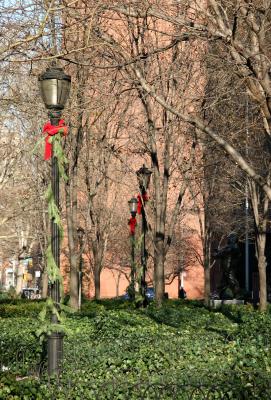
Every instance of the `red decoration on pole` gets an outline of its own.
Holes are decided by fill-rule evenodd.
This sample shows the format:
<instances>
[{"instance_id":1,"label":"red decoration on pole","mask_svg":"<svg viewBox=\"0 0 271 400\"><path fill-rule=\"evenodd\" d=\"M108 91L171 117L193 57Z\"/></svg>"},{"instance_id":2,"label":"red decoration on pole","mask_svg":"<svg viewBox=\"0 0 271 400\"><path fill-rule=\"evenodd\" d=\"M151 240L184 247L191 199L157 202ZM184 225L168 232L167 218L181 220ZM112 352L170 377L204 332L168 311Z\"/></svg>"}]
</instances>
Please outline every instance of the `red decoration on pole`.
<instances>
[{"instance_id":1,"label":"red decoration on pole","mask_svg":"<svg viewBox=\"0 0 271 400\"><path fill-rule=\"evenodd\" d=\"M52 145L49 141L50 137L55 135L56 134L60 131L65 136L67 135L68 129L63 119L59 120L59 125L55 126L50 123L50 121L49 121L44 125L43 129L43 133L47 135L45 138L45 145L44 160L49 160L52 156Z\"/></svg>"},{"instance_id":2,"label":"red decoration on pole","mask_svg":"<svg viewBox=\"0 0 271 400\"><path fill-rule=\"evenodd\" d=\"M142 199L144 203L145 202L149 200L149 198L147 194L148 193L145 193L141 195L139 193L137 197L138 201L137 212L139 214L141 214L141 211L143 206Z\"/></svg>"},{"instance_id":3,"label":"red decoration on pole","mask_svg":"<svg viewBox=\"0 0 271 400\"><path fill-rule=\"evenodd\" d=\"M137 224L136 218L135 217L131 217L128 222L128 224L130 227L130 233L131 235L135 235L135 228Z\"/></svg>"}]
</instances>

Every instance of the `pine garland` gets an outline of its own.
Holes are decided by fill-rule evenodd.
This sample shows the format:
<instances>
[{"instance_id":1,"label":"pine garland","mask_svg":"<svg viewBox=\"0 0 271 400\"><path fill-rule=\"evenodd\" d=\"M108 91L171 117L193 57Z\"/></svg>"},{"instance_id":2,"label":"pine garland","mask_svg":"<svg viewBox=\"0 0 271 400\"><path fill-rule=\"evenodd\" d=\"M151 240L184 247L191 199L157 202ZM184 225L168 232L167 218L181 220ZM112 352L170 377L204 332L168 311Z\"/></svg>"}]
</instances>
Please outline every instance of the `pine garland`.
<instances>
[{"instance_id":1,"label":"pine garland","mask_svg":"<svg viewBox=\"0 0 271 400\"><path fill-rule=\"evenodd\" d=\"M65 314L59 311L74 312L70 307L64 306L64 304L55 304L52 298L47 298L45 305L39 315L39 319L41 324L36 333L42 343L52 332L59 332L68 333L63 324L65 318ZM51 239L49 236L48 241L48 246L45 253L46 263L46 269L48 277L48 280L52 285L59 281L62 296L64 292L63 285L63 280L60 269L57 265L52 252ZM68 161L63 151L61 141L63 130L59 129L58 133L50 137L49 140L53 147L53 154L57 159L60 179L62 179L66 182L68 178L65 172L65 165ZM49 219L54 221L54 223L58 226L60 238L60 243L62 242L64 235L64 231L59 210L56 204L52 189L51 183L50 183L45 193L45 198L47 202ZM52 323L51 318L52 314L55 314L59 323Z\"/></svg>"},{"instance_id":2,"label":"pine garland","mask_svg":"<svg viewBox=\"0 0 271 400\"><path fill-rule=\"evenodd\" d=\"M63 132L63 129L60 129L58 133L53 136L50 137L49 140L53 147L53 153L54 155L57 159L60 177L66 182L68 181L68 178L65 172L65 166L68 162L68 161L63 151L61 140Z\"/></svg>"},{"instance_id":3,"label":"pine garland","mask_svg":"<svg viewBox=\"0 0 271 400\"><path fill-rule=\"evenodd\" d=\"M49 141L53 147L53 154L57 159L60 178L67 182L68 178L65 172L65 164L67 163L67 159L63 151L61 142L62 134L62 129L60 129L56 135L49 137ZM49 219L54 221L54 223L58 226L60 238L60 243L62 242L64 235L64 231L58 206L56 205L52 189L51 182L46 191L45 196L48 206L48 211ZM62 279L59 268L57 266L52 253L51 244L51 240L48 240L49 245L46 251L46 261L48 278L50 283L54 283L58 278L62 284Z\"/></svg>"}]
</instances>

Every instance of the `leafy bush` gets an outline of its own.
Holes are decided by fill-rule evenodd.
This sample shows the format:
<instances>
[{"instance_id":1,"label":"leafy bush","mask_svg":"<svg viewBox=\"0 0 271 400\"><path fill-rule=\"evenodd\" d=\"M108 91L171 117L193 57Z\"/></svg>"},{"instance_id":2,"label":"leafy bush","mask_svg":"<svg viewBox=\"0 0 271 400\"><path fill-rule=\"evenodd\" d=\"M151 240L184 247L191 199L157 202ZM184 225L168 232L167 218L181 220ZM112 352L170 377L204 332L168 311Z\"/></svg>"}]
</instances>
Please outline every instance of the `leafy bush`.
<instances>
[{"instance_id":1,"label":"leafy bush","mask_svg":"<svg viewBox=\"0 0 271 400\"><path fill-rule=\"evenodd\" d=\"M8 289L7 296L8 294L8 298L13 299L17 299L19 296L16 291L15 287L12 286Z\"/></svg>"},{"instance_id":2,"label":"leafy bush","mask_svg":"<svg viewBox=\"0 0 271 400\"><path fill-rule=\"evenodd\" d=\"M42 309L44 301L40 300L34 300L36 301L31 300L21 299L9 299L0 301L0 317L3 318L29 317L33 317L33 318L37 317L39 313Z\"/></svg>"},{"instance_id":3,"label":"leafy bush","mask_svg":"<svg viewBox=\"0 0 271 400\"><path fill-rule=\"evenodd\" d=\"M3 301L7 300L8 298L8 293L5 291L1 291L0 289L0 302Z\"/></svg>"},{"instance_id":4,"label":"leafy bush","mask_svg":"<svg viewBox=\"0 0 271 400\"><path fill-rule=\"evenodd\" d=\"M64 357L63 372L58 382L48 381L45 373L34 379L33 372L40 362L42 349L34 333L39 323L36 318L22 316L26 303L6 304L6 307L14 307L14 314L8 309L8 317L0 319L1 326L0 337L0 354L7 354L1 364L7 369L0 374L0 399L100 399L191 399L271 399L270 373L271 369L270 338L271 318L270 313L262 314L247 306L241 307L225 307L221 310L208 310L200 303L192 303L186 300L168 301L159 309L153 303L146 309L135 309L131 302L115 300L85 302L81 312L67 317L65 324L69 333L64 342ZM16 359L18 348L24 351L24 359Z\"/></svg>"}]
</instances>

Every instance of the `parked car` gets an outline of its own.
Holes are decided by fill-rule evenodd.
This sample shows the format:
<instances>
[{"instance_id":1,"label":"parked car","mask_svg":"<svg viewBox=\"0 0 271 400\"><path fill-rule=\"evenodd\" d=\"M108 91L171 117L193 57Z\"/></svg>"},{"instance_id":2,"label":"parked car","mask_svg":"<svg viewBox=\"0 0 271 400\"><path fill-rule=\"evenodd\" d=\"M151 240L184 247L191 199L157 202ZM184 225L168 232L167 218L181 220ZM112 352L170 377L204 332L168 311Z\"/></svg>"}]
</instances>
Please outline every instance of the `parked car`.
<instances>
[{"instance_id":1,"label":"parked car","mask_svg":"<svg viewBox=\"0 0 271 400\"><path fill-rule=\"evenodd\" d=\"M21 297L27 299L40 299L41 297L40 293L38 288L25 288L21 290L23 291L22 292Z\"/></svg>"},{"instance_id":2,"label":"parked car","mask_svg":"<svg viewBox=\"0 0 271 400\"><path fill-rule=\"evenodd\" d=\"M126 293L120 297L121 299L125 300L129 300L129 295L126 291Z\"/></svg>"},{"instance_id":3,"label":"parked car","mask_svg":"<svg viewBox=\"0 0 271 400\"><path fill-rule=\"evenodd\" d=\"M155 292L153 287L147 287L146 292L146 298L149 300L154 300L155 296ZM130 298L128 291L122 296L120 297L125 300L129 300Z\"/></svg>"},{"instance_id":4,"label":"parked car","mask_svg":"<svg viewBox=\"0 0 271 400\"><path fill-rule=\"evenodd\" d=\"M146 290L146 296L149 300L153 300L155 297L155 292L153 287L148 287Z\"/></svg>"}]
</instances>

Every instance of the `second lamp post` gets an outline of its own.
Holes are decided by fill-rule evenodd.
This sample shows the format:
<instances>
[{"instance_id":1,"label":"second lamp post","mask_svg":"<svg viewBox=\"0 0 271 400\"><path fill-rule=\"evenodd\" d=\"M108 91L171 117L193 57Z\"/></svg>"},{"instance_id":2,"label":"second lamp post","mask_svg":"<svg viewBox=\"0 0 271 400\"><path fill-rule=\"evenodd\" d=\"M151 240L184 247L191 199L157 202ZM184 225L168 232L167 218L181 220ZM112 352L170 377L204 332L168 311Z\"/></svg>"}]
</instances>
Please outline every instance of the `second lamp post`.
<instances>
[{"instance_id":1,"label":"second lamp post","mask_svg":"<svg viewBox=\"0 0 271 400\"><path fill-rule=\"evenodd\" d=\"M138 180L140 192L141 211L142 219L142 233L141 256L141 263L142 267L141 284L141 295L145 300L147 287L146 282L146 277L147 257L146 244L147 222L145 210L145 203L147 200L147 192L149 185L152 172L144 165L136 172Z\"/></svg>"},{"instance_id":2,"label":"second lamp post","mask_svg":"<svg viewBox=\"0 0 271 400\"><path fill-rule=\"evenodd\" d=\"M135 298L135 277L136 273L135 254L135 235L136 217L138 204L138 200L134 197L128 201L129 209L131 214L131 218L129 222L130 228L131 248L131 285L130 283L131 289L131 294L130 296L133 301Z\"/></svg>"}]
</instances>

